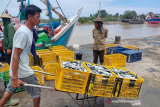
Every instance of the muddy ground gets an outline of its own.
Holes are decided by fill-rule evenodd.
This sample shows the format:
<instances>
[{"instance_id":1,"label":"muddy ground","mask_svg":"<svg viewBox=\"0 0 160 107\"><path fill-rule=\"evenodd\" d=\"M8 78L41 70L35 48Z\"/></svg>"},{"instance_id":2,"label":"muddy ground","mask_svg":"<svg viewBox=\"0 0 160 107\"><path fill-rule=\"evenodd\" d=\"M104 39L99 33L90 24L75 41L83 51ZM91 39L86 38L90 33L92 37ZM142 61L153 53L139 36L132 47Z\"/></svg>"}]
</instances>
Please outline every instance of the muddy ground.
<instances>
[{"instance_id":1,"label":"muddy ground","mask_svg":"<svg viewBox=\"0 0 160 107\"><path fill-rule=\"evenodd\" d=\"M129 105L131 104L126 104L110 105L104 102L112 98L105 98L99 97L97 98L96 107L159 107L160 105L160 84L159 86L160 80L160 36L151 36L153 37L133 39L123 40L122 39L120 46L129 45L138 46L143 53L142 57L143 56L141 61L139 61L131 63L127 63L127 65L125 68L129 69L131 71L140 76L144 79L144 84L143 82L142 86L138 99L139 100L141 101L141 105L137 106ZM63 92L50 92L52 91L46 89L42 89L41 98L41 107L78 107L78 106L67 93ZM12 98L18 98L20 101L19 105L15 106L16 107L32 107L33 104L30 95L29 95L24 91L14 94ZM81 45L80 48L80 52L84 54L83 55L82 61L89 62L93 62L93 60L92 45L90 44L87 45ZM90 105L90 107L94 106L93 105L93 99L89 99L89 100L85 100L84 107L89 107L88 101L89 101ZM45 86L47 86L54 87L54 81L45 81ZM72 93L71 95L75 98L77 94ZM72 50L72 46L68 48ZM81 99L84 95L80 95ZM79 104L82 101L78 101Z\"/></svg>"}]
</instances>

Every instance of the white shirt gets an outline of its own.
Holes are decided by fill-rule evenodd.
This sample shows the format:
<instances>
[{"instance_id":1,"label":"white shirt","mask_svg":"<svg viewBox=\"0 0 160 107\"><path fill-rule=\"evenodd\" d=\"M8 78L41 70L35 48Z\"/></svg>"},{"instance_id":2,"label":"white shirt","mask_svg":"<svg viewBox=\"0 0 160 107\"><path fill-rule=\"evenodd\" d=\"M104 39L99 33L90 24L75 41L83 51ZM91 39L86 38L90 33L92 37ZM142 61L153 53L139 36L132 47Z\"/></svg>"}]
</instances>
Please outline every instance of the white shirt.
<instances>
[{"instance_id":1,"label":"white shirt","mask_svg":"<svg viewBox=\"0 0 160 107\"><path fill-rule=\"evenodd\" d=\"M32 40L33 38L33 33L27 26L23 25L21 25L21 26L16 32L14 36L13 43L13 48L11 60L10 67L10 71L9 73L12 78L12 63L15 63L13 62L12 61L13 56L14 52L14 48L16 47L17 48L23 49L23 50L20 55L19 61L18 74L18 78L24 78L34 74L34 71L30 68L29 63L29 55L31 51Z\"/></svg>"}]
</instances>

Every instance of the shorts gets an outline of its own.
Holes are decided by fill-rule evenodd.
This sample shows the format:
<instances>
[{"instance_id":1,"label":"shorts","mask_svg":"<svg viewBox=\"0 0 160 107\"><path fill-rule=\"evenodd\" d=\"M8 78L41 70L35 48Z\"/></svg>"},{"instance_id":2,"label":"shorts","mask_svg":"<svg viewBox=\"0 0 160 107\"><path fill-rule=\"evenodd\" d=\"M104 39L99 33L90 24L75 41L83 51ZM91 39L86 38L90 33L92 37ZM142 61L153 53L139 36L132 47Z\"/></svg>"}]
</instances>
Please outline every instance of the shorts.
<instances>
[{"instance_id":1,"label":"shorts","mask_svg":"<svg viewBox=\"0 0 160 107\"><path fill-rule=\"evenodd\" d=\"M5 84L4 80L0 77L0 96L1 98L4 94L5 90Z\"/></svg>"},{"instance_id":2,"label":"shorts","mask_svg":"<svg viewBox=\"0 0 160 107\"><path fill-rule=\"evenodd\" d=\"M37 98L39 98L41 93L41 88L32 87L28 87L24 86L23 87L27 93L31 95L32 99ZM19 78L20 80L28 84L40 85L39 84L35 74L34 74L30 76L25 78ZM11 86L12 82L12 78L10 78L9 83L6 89L6 91L13 94L14 93L16 93L14 92L18 89L16 88L14 88Z\"/></svg>"}]
</instances>

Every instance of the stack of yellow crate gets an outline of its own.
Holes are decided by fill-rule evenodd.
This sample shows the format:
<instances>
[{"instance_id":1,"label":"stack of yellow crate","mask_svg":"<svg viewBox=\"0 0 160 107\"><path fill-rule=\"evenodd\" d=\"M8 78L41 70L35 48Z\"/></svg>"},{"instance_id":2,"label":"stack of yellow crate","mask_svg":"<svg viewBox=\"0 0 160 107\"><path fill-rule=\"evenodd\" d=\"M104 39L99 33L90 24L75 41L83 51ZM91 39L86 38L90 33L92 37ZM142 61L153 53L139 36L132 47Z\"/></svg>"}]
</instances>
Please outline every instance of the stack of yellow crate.
<instances>
[{"instance_id":1,"label":"stack of yellow crate","mask_svg":"<svg viewBox=\"0 0 160 107\"><path fill-rule=\"evenodd\" d=\"M75 52L71 51L70 50L63 46L54 46L50 48L55 54L56 52L56 55L60 57L64 57L74 59L74 53Z\"/></svg>"},{"instance_id":2,"label":"stack of yellow crate","mask_svg":"<svg viewBox=\"0 0 160 107\"><path fill-rule=\"evenodd\" d=\"M61 46L54 46L50 47L50 50L46 50L42 51L42 50L36 53L40 56L38 57L41 57L42 58L41 65L45 66L45 72L53 74L57 74L54 72L57 72L58 68L58 62L57 64L58 58L59 57L63 57L70 58L74 59L74 52L69 50L65 47L60 45ZM55 78L55 76L53 76L45 75L45 79L48 80L54 80Z\"/></svg>"},{"instance_id":3,"label":"stack of yellow crate","mask_svg":"<svg viewBox=\"0 0 160 107\"><path fill-rule=\"evenodd\" d=\"M55 53L54 52L49 50L50 49L45 49L43 50L37 50L36 52L39 57L39 61L41 66L44 66L48 63L56 63L57 62L57 58Z\"/></svg>"},{"instance_id":4,"label":"stack of yellow crate","mask_svg":"<svg viewBox=\"0 0 160 107\"><path fill-rule=\"evenodd\" d=\"M65 57L74 59L74 52L69 50L65 47L60 45L61 46L54 46L50 47L50 51L49 49L39 50L36 51L36 52L39 57L39 61L41 66L44 66L49 63L57 63L58 59L57 60L58 56L61 57Z\"/></svg>"},{"instance_id":5,"label":"stack of yellow crate","mask_svg":"<svg viewBox=\"0 0 160 107\"><path fill-rule=\"evenodd\" d=\"M127 45L122 47L129 48L130 49L139 51L139 48L135 46Z\"/></svg>"}]
</instances>

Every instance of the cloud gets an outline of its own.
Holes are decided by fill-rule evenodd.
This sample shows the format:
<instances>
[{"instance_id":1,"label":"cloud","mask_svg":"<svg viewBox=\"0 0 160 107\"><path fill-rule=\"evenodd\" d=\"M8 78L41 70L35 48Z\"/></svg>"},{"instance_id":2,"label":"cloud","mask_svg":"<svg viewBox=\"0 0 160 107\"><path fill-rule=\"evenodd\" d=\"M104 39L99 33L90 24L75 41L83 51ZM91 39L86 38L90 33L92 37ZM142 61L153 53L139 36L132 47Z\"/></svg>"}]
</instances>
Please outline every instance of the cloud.
<instances>
[{"instance_id":1,"label":"cloud","mask_svg":"<svg viewBox=\"0 0 160 107\"><path fill-rule=\"evenodd\" d=\"M105 9L109 14L113 14L118 13L122 14L127 10L134 10L139 14L145 13L146 14L151 11L155 13L158 13L160 9L158 6L158 8L152 7L146 6L148 7L142 6L144 7L139 7L128 5L126 4L128 3L122 5L122 4L117 5L119 6L114 6L114 2L118 2L115 0L58 0L59 3L62 9L66 16L66 17L70 17L76 14L78 8L83 7L83 10L81 16L89 16L90 14L94 14L98 11L99 7L99 2L101 2L101 9ZM11 2L8 7L9 13L14 16L17 16L19 12L19 3L17 3L17 0L11 0ZM33 4L34 4L43 9L47 8L46 7L40 0L30 0L32 5ZM1 14L8 2L8 0L3 0L0 5L0 14ZM50 2L54 7L58 7L56 0L50 0ZM48 18L45 14L46 11L43 11L41 15L42 18ZM57 18L58 16L53 13L53 17ZM57 11L59 11L61 13L60 9L57 9ZM138 2L138 0L137 0L137 4Z\"/></svg>"}]
</instances>

